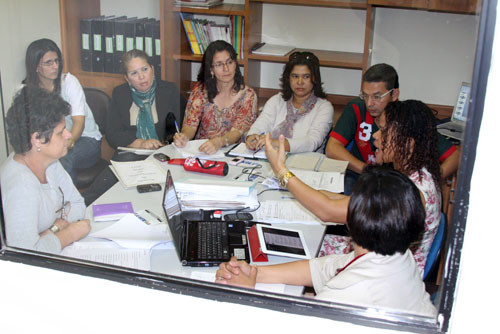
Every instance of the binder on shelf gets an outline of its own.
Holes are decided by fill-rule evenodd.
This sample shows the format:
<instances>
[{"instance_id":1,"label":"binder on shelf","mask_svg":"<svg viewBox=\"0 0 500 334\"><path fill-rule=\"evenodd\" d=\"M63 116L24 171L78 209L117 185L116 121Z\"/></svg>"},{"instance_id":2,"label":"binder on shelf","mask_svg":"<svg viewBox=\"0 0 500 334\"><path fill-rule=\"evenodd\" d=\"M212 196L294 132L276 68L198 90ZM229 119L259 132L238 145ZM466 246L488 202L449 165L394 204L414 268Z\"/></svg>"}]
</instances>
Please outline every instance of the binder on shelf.
<instances>
[{"instance_id":1,"label":"binder on shelf","mask_svg":"<svg viewBox=\"0 0 500 334\"><path fill-rule=\"evenodd\" d=\"M122 59L123 55L126 50L125 37L125 24L131 20L135 20L137 17L129 18L126 17L122 18L117 18L114 22L114 31L115 35L114 38L115 44L115 48L113 58L113 73L122 73Z\"/></svg>"},{"instance_id":2,"label":"binder on shelf","mask_svg":"<svg viewBox=\"0 0 500 334\"><path fill-rule=\"evenodd\" d=\"M125 48L125 52L127 52L135 48L135 34L136 24L137 18L135 17L124 22L124 30Z\"/></svg>"},{"instance_id":3,"label":"binder on shelf","mask_svg":"<svg viewBox=\"0 0 500 334\"><path fill-rule=\"evenodd\" d=\"M160 21L156 20L153 24L153 38L154 50L153 63L155 67L155 73L157 78L161 78L161 53L162 55L161 46L161 42L160 35L161 37L160 29L161 31Z\"/></svg>"},{"instance_id":4,"label":"binder on shelf","mask_svg":"<svg viewBox=\"0 0 500 334\"><path fill-rule=\"evenodd\" d=\"M81 67L83 71L92 72L92 64L91 41L91 28L92 18L80 19L81 48Z\"/></svg>"},{"instance_id":5,"label":"binder on shelf","mask_svg":"<svg viewBox=\"0 0 500 334\"><path fill-rule=\"evenodd\" d=\"M115 41L115 22L118 20L125 19L127 16L123 16L119 17L112 17L108 18L103 22L104 40L104 72L109 73L114 73L114 63Z\"/></svg>"},{"instance_id":6,"label":"binder on shelf","mask_svg":"<svg viewBox=\"0 0 500 334\"><path fill-rule=\"evenodd\" d=\"M154 45L154 25L156 21L155 19L147 19L144 24L144 50L149 57L154 61L154 50L155 52Z\"/></svg>"},{"instance_id":7,"label":"binder on shelf","mask_svg":"<svg viewBox=\"0 0 500 334\"><path fill-rule=\"evenodd\" d=\"M140 18L142 19L138 19L135 23L135 44L134 48L139 50L144 51L145 27L146 20L146 18Z\"/></svg>"},{"instance_id":8,"label":"binder on shelf","mask_svg":"<svg viewBox=\"0 0 500 334\"><path fill-rule=\"evenodd\" d=\"M103 34L103 25L104 17L100 16L92 19L91 28L91 43L92 65L92 72L102 72L104 71Z\"/></svg>"}]
</instances>

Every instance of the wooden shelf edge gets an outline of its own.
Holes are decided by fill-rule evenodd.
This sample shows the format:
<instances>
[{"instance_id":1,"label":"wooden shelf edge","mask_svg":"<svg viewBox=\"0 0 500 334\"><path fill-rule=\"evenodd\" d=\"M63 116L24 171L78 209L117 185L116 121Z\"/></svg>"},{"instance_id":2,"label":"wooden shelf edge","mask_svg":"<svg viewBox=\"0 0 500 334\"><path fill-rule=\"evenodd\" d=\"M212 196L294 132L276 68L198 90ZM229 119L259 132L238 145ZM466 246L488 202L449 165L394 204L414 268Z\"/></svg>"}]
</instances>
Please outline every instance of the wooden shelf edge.
<instances>
[{"instance_id":1,"label":"wooden shelf edge","mask_svg":"<svg viewBox=\"0 0 500 334\"><path fill-rule=\"evenodd\" d=\"M177 61L181 60L183 61L202 62L203 55L185 54L172 54L172 58ZM244 64L244 60L242 59L238 59L238 65L243 66Z\"/></svg>"},{"instance_id":2,"label":"wooden shelf edge","mask_svg":"<svg viewBox=\"0 0 500 334\"><path fill-rule=\"evenodd\" d=\"M219 15L238 15L245 16L246 14L245 9L245 5L235 4L222 4L224 5L217 6L210 8L206 9L202 8L182 7L173 7L173 12L194 13L198 14Z\"/></svg>"},{"instance_id":3,"label":"wooden shelf edge","mask_svg":"<svg viewBox=\"0 0 500 334\"><path fill-rule=\"evenodd\" d=\"M368 5L366 0L304 0L290 0L286 1L282 0L250 0L250 2L254 2L274 4L291 5L307 6L326 7L341 8L362 9L366 9Z\"/></svg>"},{"instance_id":4,"label":"wooden shelf edge","mask_svg":"<svg viewBox=\"0 0 500 334\"><path fill-rule=\"evenodd\" d=\"M320 66L328 67L341 68L356 69L363 70L363 53L358 53L335 51L318 50L310 49L296 49L293 51L308 51L312 52L319 58L320 62ZM288 60L288 55L282 56L261 55L257 54L249 54L247 59L271 62L286 63Z\"/></svg>"}]
</instances>

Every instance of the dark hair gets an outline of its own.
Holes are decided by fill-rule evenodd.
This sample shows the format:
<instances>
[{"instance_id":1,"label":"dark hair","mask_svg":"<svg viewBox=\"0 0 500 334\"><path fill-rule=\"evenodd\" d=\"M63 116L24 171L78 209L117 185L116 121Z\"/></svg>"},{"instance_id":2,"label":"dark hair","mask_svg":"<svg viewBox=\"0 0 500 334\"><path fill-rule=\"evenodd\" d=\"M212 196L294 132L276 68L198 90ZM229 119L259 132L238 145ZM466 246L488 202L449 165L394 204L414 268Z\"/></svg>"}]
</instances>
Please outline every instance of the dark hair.
<instances>
[{"instance_id":1,"label":"dark hair","mask_svg":"<svg viewBox=\"0 0 500 334\"><path fill-rule=\"evenodd\" d=\"M416 241L424 230L425 214L419 191L413 182L406 176L392 168L381 166L367 166L363 171L353 189L348 205L347 222L352 239L356 244L370 251L383 255L392 255L396 252L404 253L409 247L412 242Z\"/></svg>"},{"instance_id":2,"label":"dark hair","mask_svg":"<svg viewBox=\"0 0 500 334\"><path fill-rule=\"evenodd\" d=\"M322 83L318 58L314 54L310 52L294 52L289 56L289 60L285 66L282 75L280 79L281 83L281 90L282 96L285 101L288 101L293 95L290 84L290 76L293 69L296 65L303 65L307 66L311 73L311 79L313 84L313 88L314 94L318 97L322 98L326 98L326 94L322 87Z\"/></svg>"},{"instance_id":3,"label":"dark hair","mask_svg":"<svg viewBox=\"0 0 500 334\"><path fill-rule=\"evenodd\" d=\"M387 90L395 89L399 88L399 84L398 75L396 71L393 67L389 65L384 63L380 63L372 66L364 73L362 80L364 82L384 82Z\"/></svg>"},{"instance_id":4,"label":"dark hair","mask_svg":"<svg viewBox=\"0 0 500 334\"><path fill-rule=\"evenodd\" d=\"M31 137L34 133L38 133L37 137L45 143L49 142L55 127L66 115L69 115L71 108L70 104L63 100L61 96L54 92L50 92L38 87L25 86L16 95L6 117L6 124L9 141L16 153L21 154L27 152L32 148L31 141Z\"/></svg>"},{"instance_id":5,"label":"dark hair","mask_svg":"<svg viewBox=\"0 0 500 334\"><path fill-rule=\"evenodd\" d=\"M425 167L431 174L435 183L436 188L440 188L441 181L439 159L437 148L437 140L436 119L432 111L427 105L420 101L414 100L408 100L404 101L397 101L389 103L385 110L386 126L382 129L382 139L384 143L388 142L387 138L390 133L392 139L390 144L394 152L394 160L399 162L399 170L406 175L410 175L415 172L419 173L420 179L422 176L421 168Z\"/></svg>"},{"instance_id":6,"label":"dark hair","mask_svg":"<svg viewBox=\"0 0 500 334\"><path fill-rule=\"evenodd\" d=\"M202 63L197 77L197 81L203 84L207 92L209 102L213 104L213 100L219 92L217 88L217 80L215 76L212 76L211 72L214 55L218 52L226 51L229 53L230 57L236 64L235 72L233 90L238 93L245 86L244 79L237 62L237 55L232 45L222 40L216 40L218 41L211 42L203 55Z\"/></svg>"},{"instance_id":7,"label":"dark hair","mask_svg":"<svg viewBox=\"0 0 500 334\"><path fill-rule=\"evenodd\" d=\"M135 58L141 58L145 60L148 64L148 65L152 66L152 62L151 58L147 55L147 53L141 50L136 49L132 49L123 54L122 59L122 65L121 67L123 74L127 75L128 68L129 62Z\"/></svg>"},{"instance_id":8,"label":"dark hair","mask_svg":"<svg viewBox=\"0 0 500 334\"><path fill-rule=\"evenodd\" d=\"M23 81L24 84L29 86L36 87L40 87L40 83L39 76L37 70L41 60L46 53L51 51L56 53L59 61L58 75L54 82L54 92L59 94L61 90L61 78L63 67L63 61L61 52L59 48L56 43L49 39L44 38L35 41L30 44L27 49L26 54L25 60L26 72L26 77Z\"/></svg>"}]
</instances>

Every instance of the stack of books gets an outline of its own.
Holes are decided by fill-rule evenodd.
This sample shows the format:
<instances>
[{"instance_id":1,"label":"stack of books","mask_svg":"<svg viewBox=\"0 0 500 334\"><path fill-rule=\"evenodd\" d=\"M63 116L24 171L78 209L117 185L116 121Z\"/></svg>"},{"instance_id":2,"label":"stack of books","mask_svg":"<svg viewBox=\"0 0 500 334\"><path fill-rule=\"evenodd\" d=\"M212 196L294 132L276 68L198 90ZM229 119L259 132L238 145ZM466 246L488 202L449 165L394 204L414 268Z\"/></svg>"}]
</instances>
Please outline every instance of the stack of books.
<instances>
[{"instance_id":1,"label":"stack of books","mask_svg":"<svg viewBox=\"0 0 500 334\"><path fill-rule=\"evenodd\" d=\"M175 0L175 5L179 7L204 8L210 8L223 4L223 0Z\"/></svg>"},{"instance_id":2,"label":"stack of books","mask_svg":"<svg viewBox=\"0 0 500 334\"><path fill-rule=\"evenodd\" d=\"M214 16L200 15L188 13L179 13L187 36L192 53L196 55L203 55L210 43L217 40L224 40L233 46L239 58L243 58L244 26L244 18L241 16Z\"/></svg>"},{"instance_id":3,"label":"stack of books","mask_svg":"<svg viewBox=\"0 0 500 334\"><path fill-rule=\"evenodd\" d=\"M81 45L81 66L83 71L94 72L121 73L122 69L122 57L124 53L132 49L137 49L145 51L152 60L156 73L161 73L161 53L160 30L160 21L152 18L139 18L135 17L129 18L125 16L99 16L97 17L80 19Z\"/></svg>"}]
</instances>

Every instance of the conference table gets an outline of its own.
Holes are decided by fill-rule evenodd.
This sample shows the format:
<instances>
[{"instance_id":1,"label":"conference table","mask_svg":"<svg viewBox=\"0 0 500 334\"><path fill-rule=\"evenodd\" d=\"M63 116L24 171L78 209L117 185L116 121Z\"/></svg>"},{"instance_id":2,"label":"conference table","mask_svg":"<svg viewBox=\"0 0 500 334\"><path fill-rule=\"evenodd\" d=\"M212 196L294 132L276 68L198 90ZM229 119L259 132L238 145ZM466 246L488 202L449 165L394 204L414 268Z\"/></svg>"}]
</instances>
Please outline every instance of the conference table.
<instances>
[{"instance_id":1,"label":"conference table","mask_svg":"<svg viewBox=\"0 0 500 334\"><path fill-rule=\"evenodd\" d=\"M172 241L151 249L150 270L152 272L194 279L213 281L217 267L190 267L181 265ZM135 213L146 208L162 218L162 222L167 222L162 205L164 185L162 183L162 191L139 193L136 188L125 188L121 182L117 182L113 187L96 200L93 204L132 202ZM299 222L273 223L273 226L302 230L306 244L312 257L318 254L326 227L318 222L311 222L306 224ZM154 161L165 171L165 179L168 169L171 173L174 181L190 177L217 180L233 180L237 178L248 177L241 174L244 167L229 165L229 170L227 176L219 176L185 171L183 165L173 165L165 162ZM276 288L271 285L259 285L255 288L293 295L302 295L304 286L284 286ZM290 200L291 194L283 191L264 191L258 198L260 202L271 200ZM94 222L92 215L92 205L88 206L86 213L86 218L91 220L92 229L91 234L108 226L114 222ZM159 149L154 153L163 153L172 158L182 158L181 153L169 144ZM297 260L293 258L268 255L269 262L258 262L257 265L264 265L282 263ZM254 161L263 166L257 170L264 178L272 173L268 162L264 160ZM268 188L260 183L255 186L259 192ZM225 157L217 160L230 161L232 157ZM151 154L147 159L154 159ZM260 180L265 180L259 177Z\"/></svg>"}]
</instances>

